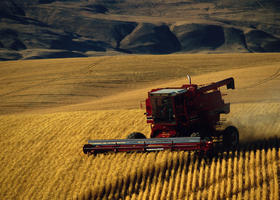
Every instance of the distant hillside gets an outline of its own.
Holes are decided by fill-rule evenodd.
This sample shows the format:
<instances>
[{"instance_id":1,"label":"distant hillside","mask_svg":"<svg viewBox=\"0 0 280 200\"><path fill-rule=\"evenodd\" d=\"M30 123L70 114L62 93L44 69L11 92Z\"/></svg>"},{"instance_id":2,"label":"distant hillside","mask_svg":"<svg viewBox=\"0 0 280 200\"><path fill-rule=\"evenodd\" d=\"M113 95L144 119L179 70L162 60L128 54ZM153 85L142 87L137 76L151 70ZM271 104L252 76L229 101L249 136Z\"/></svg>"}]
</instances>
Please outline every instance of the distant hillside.
<instances>
[{"instance_id":1,"label":"distant hillside","mask_svg":"<svg viewBox=\"0 0 280 200\"><path fill-rule=\"evenodd\" d=\"M71 57L80 57L121 54L162 54L186 52L191 53L199 53L252 52L280 52L280 2L273 0L225 0L221 1L217 0L144 0L140 1L134 0L54 0L1 0L0 5L0 60L48 58Z\"/></svg>"}]
</instances>

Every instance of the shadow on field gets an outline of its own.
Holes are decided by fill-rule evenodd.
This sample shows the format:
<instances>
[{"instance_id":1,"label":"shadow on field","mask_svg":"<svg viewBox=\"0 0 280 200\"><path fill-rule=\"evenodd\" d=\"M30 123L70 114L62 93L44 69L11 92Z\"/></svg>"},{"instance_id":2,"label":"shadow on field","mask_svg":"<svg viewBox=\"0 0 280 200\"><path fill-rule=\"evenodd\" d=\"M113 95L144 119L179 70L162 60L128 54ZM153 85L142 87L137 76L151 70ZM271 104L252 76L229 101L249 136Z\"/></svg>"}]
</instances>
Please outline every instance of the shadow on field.
<instances>
[{"instance_id":1,"label":"shadow on field","mask_svg":"<svg viewBox=\"0 0 280 200\"><path fill-rule=\"evenodd\" d=\"M268 150L270 148L279 148L280 144L280 137L279 137L276 136L265 139L255 139L250 141L250 140L241 141L239 146L238 150L263 150L261 149Z\"/></svg>"},{"instance_id":2,"label":"shadow on field","mask_svg":"<svg viewBox=\"0 0 280 200\"><path fill-rule=\"evenodd\" d=\"M173 175L173 179L175 174L179 173L183 174L183 173L187 174L190 163L191 165L195 160L199 161L197 163L201 162L189 153L187 159L183 159L182 162L173 159L167 160L163 164L159 165L152 164L148 167L142 169L140 173L133 172L126 176L120 177L113 182L109 184L104 184L97 188L87 190L86 192L75 198L79 200L110 199L127 199L131 199L133 195L139 195L142 191L142 199L148 199L150 195L151 185L154 181L160 182L163 186L164 182L167 182L167 184ZM145 194L145 191L149 192Z\"/></svg>"},{"instance_id":3,"label":"shadow on field","mask_svg":"<svg viewBox=\"0 0 280 200\"><path fill-rule=\"evenodd\" d=\"M275 136L273 137L260 139L256 139L248 140L248 139L240 141L239 146L235 149L229 150L219 146L216 146L213 151L208 154L201 156L199 155L200 159L205 159L210 162L211 162L212 159L221 159L221 158L225 159L236 156L240 157L239 156L240 152L252 151L256 152L258 150L265 150L265 152L269 149L276 148L277 152L280 147L280 137Z\"/></svg>"},{"instance_id":4,"label":"shadow on field","mask_svg":"<svg viewBox=\"0 0 280 200\"><path fill-rule=\"evenodd\" d=\"M280 145L280 138L276 136L272 138L242 141L237 149L233 150L224 150L220 149L209 156L193 153L189 153L184 159L174 159L173 157L167 160L160 165L151 164L149 167L144 168L140 171L136 171L132 172L126 176L120 177L108 184L102 184L98 187L91 189L89 189L76 198L85 200L96 199L126 199L126 197L132 198L133 194L137 196L141 194L143 199L149 198L151 187L151 183L161 184L161 188L167 183L174 181L175 178L180 177L184 174L187 179L189 173L193 174L197 170L205 170L206 166L210 167L214 163L215 165L223 160L226 160L226 164L229 159L239 158L245 158L245 153L248 152L256 154L258 150L267 152L275 148L278 153ZM225 175L221 175L216 179L211 180L201 186L197 186L190 192L194 193L201 192L208 189L221 181L228 179L226 173ZM251 189L259 187L264 182L269 185L271 177L265 177L260 183L250 186L242 188L242 193ZM230 198L238 193L231 191L226 196L226 198ZM265 164L269 164L268 159ZM158 156L156 159L160 159Z\"/></svg>"}]
</instances>

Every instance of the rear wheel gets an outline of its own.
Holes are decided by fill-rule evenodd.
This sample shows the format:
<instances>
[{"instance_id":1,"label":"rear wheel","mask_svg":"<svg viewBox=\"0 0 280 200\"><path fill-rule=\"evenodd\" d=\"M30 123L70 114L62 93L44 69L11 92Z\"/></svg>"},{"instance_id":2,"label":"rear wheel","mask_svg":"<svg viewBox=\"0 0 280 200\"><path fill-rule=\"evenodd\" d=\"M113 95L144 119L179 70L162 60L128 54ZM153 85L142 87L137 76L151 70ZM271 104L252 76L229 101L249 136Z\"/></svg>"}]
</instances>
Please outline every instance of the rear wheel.
<instances>
[{"instance_id":1,"label":"rear wheel","mask_svg":"<svg viewBox=\"0 0 280 200\"><path fill-rule=\"evenodd\" d=\"M127 139L146 139L146 136L143 134L139 132L134 132L132 133L127 136Z\"/></svg>"},{"instance_id":2,"label":"rear wheel","mask_svg":"<svg viewBox=\"0 0 280 200\"><path fill-rule=\"evenodd\" d=\"M227 149L234 149L238 147L239 143L239 133L237 128L233 126L230 126L226 128L223 132L223 146Z\"/></svg>"}]
</instances>

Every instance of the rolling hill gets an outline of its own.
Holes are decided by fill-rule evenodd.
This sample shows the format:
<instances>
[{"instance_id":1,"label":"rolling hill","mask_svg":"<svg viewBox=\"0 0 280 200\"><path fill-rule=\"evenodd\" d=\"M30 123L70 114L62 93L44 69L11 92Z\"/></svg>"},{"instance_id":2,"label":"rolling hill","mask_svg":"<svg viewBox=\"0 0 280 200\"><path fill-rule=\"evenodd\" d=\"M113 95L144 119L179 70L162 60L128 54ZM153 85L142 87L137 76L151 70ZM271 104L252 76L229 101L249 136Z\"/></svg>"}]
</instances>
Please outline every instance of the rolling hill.
<instances>
[{"instance_id":1,"label":"rolling hill","mask_svg":"<svg viewBox=\"0 0 280 200\"><path fill-rule=\"evenodd\" d=\"M279 72L278 69L280 57L277 53L271 54L206 54L202 55L196 54L185 55L181 54L175 55L153 55L117 56L85 58L57 59L44 60L10 61L0 63L0 83L1 87L0 94L0 114L7 114L37 111L41 112L45 107L47 112L50 108L57 109L70 109L74 111L83 109L86 110L91 110L119 108L130 108L135 109L139 108L139 102L145 99L149 89L158 87L162 84L179 86L185 83L187 74L194 76L193 81L199 84L207 83L231 76L236 77L237 90L235 92L239 95L232 95L229 93L232 103L261 102L265 101L272 102L278 102L279 96L277 92L278 86L277 80L269 80L278 77ZM210 75L195 77L199 75L213 72ZM250 96L248 92L255 94ZM256 78L259 82L255 81Z\"/></svg>"},{"instance_id":2,"label":"rolling hill","mask_svg":"<svg viewBox=\"0 0 280 200\"><path fill-rule=\"evenodd\" d=\"M280 6L279 1L267 0L250 0L245 2L241 1L227 0L220 1L216 0L177 0L173 1L165 0L146 0L142 1L120 0L101 1L97 0L38 0L34 1L4 0L0 2L0 60L78 57L130 54L159 54L182 53L218 53L241 52L280 52L280 16L279 12Z\"/></svg>"}]
</instances>

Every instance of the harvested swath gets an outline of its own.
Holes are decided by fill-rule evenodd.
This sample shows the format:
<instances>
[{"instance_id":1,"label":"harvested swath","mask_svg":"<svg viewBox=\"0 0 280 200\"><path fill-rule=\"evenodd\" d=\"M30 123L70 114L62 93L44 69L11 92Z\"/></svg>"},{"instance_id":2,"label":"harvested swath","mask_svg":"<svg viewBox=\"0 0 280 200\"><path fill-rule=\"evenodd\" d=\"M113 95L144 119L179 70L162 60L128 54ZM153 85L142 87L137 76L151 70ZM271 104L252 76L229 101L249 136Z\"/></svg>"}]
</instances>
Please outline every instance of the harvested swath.
<instances>
[{"instance_id":1,"label":"harvested swath","mask_svg":"<svg viewBox=\"0 0 280 200\"><path fill-rule=\"evenodd\" d=\"M186 83L185 76L187 74L191 75L194 83L203 84L220 80L233 76L236 81L236 89L231 97L230 102L279 102L280 97L275 91L279 91L279 68L280 58L279 53L267 53L265 54L185 54L161 55L139 55L84 58L27 60L17 61L0 62L0 93L1 97L0 106L0 114L5 114L18 113L23 111L36 113L43 112L69 111L115 109L125 109L138 108L139 100L145 98L148 89L156 87L163 83L167 86L179 86ZM136 89L144 89L139 91Z\"/></svg>"}]
</instances>

